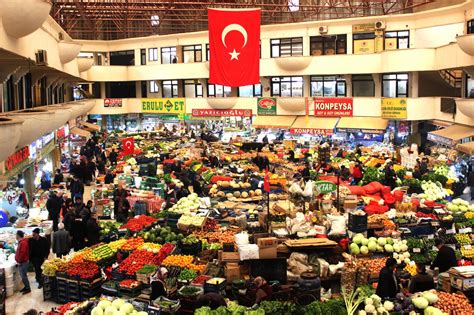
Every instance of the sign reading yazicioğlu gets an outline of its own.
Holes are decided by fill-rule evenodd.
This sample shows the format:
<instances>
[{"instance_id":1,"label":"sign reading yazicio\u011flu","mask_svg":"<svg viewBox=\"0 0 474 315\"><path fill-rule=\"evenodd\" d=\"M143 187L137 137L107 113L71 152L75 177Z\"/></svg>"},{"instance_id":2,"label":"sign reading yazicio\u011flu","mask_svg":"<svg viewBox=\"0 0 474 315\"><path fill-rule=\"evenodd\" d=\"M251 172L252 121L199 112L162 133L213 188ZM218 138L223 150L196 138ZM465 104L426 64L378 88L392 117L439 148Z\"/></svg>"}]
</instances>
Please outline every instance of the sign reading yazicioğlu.
<instances>
[{"instance_id":1,"label":"sign reading yazicio\u011flu","mask_svg":"<svg viewBox=\"0 0 474 315\"><path fill-rule=\"evenodd\" d=\"M185 114L186 109L185 104L185 98L164 98L156 99L149 98L141 100L142 108L142 113L169 114Z\"/></svg>"},{"instance_id":2,"label":"sign reading yazicio\u011flu","mask_svg":"<svg viewBox=\"0 0 474 315\"><path fill-rule=\"evenodd\" d=\"M104 99L104 107L122 107L122 99L120 98L108 98Z\"/></svg>"},{"instance_id":3,"label":"sign reading yazicio\u011flu","mask_svg":"<svg viewBox=\"0 0 474 315\"><path fill-rule=\"evenodd\" d=\"M259 97L257 100L257 114L260 115L277 115L277 102L276 98L270 97Z\"/></svg>"},{"instance_id":4,"label":"sign reading yazicio\u011flu","mask_svg":"<svg viewBox=\"0 0 474 315\"><path fill-rule=\"evenodd\" d=\"M407 98L381 98L381 113L382 111L381 117L388 119L407 119Z\"/></svg>"},{"instance_id":5,"label":"sign reading yazicio\u011flu","mask_svg":"<svg viewBox=\"0 0 474 315\"><path fill-rule=\"evenodd\" d=\"M28 159L30 155L29 148L27 145L10 156L5 160L5 170L8 171L12 170L15 166Z\"/></svg>"},{"instance_id":6,"label":"sign reading yazicio\u011flu","mask_svg":"<svg viewBox=\"0 0 474 315\"><path fill-rule=\"evenodd\" d=\"M338 133L339 132L350 133L359 133L359 132L367 134L384 134L385 132L385 130L379 129L372 129L354 128L337 128Z\"/></svg>"},{"instance_id":7,"label":"sign reading yazicio\u011flu","mask_svg":"<svg viewBox=\"0 0 474 315\"><path fill-rule=\"evenodd\" d=\"M251 117L252 115L252 110L242 109L231 109L227 110L219 109L193 109L192 112L192 116L195 117Z\"/></svg>"},{"instance_id":8,"label":"sign reading yazicio\u011flu","mask_svg":"<svg viewBox=\"0 0 474 315\"><path fill-rule=\"evenodd\" d=\"M291 128L290 131L291 134L300 134L319 135L331 135L333 134L333 130L331 129L321 129L303 128Z\"/></svg>"},{"instance_id":9,"label":"sign reading yazicio\u011flu","mask_svg":"<svg viewBox=\"0 0 474 315\"><path fill-rule=\"evenodd\" d=\"M349 117L353 116L353 98L343 98L338 97L336 98L313 98L314 106L314 116L333 117Z\"/></svg>"}]
</instances>

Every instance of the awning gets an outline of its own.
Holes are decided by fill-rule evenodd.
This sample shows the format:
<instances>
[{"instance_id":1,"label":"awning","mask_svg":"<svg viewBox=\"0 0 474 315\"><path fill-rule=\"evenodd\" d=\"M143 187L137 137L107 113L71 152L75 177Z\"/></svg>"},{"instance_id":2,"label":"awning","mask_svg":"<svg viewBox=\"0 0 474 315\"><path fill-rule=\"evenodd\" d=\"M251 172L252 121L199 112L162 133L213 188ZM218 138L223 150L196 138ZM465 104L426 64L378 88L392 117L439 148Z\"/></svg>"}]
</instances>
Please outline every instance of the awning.
<instances>
[{"instance_id":1,"label":"awning","mask_svg":"<svg viewBox=\"0 0 474 315\"><path fill-rule=\"evenodd\" d=\"M252 124L252 127L257 128L268 128L279 129L277 128L285 129L289 129L292 125L294 122L296 118L296 116L256 116Z\"/></svg>"},{"instance_id":2,"label":"awning","mask_svg":"<svg viewBox=\"0 0 474 315\"><path fill-rule=\"evenodd\" d=\"M80 123L84 128L85 129L91 131L100 131L101 127L97 125L92 123L86 122L82 122Z\"/></svg>"},{"instance_id":3,"label":"awning","mask_svg":"<svg viewBox=\"0 0 474 315\"><path fill-rule=\"evenodd\" d=\"M87 139L91 137L91 133L89 131L76 127L74 127L70 129L70 133L73 134L80 136Z\"/></svg>"},{"instance_id":4,"label":"awning","mask_svg":"<svg viewBox=\"0 0 474 315\"><path fill-rule=\"evenodd\" d=\"M324 135L330 135L334 133L334 129L337 122L338 122L339 118L316 117L310 116L309 117L303 116L298 116L292 126L291 125L290 133L295 134L301 134Z\"/></svg>"},{"instance_id":5,"label":"awning","mask_svg":"<svg viewBox=\"0 0 474 315\"><path fill-rule=\"evenodd\" d=\"M474 155L474 141L470 142L469 142L462 144L457 145L457 149L462 152L470 155Z\"/></svg>"},{"instance_id":6,"label":"awning","mask_svg":"<svg viewBox=\"0 0 474 315\"><path fill-rule=\"evenodd\" d=\"M388 125L388 120L376 117L342 117L339 121L337 125L337 131L339 132L356 133L360 132L365 133L380 134L384 133Z\"/></svg>"},{"instance_id":7,"label":"awning","mask_svg":"<svg viewBox=\"0 0 474 315\"><path fill-rule=\"evenodd\" d=\"M445 128L453 125L453 123L452 122L448 122L440 120L431 120L430 122L431 124L436 126Z\"/></svg>"},{"instance_id":8,"label":"awning","mask_svg":"<svg viewBox=\"0 0 474 315\"><path fill-rule=\"evenodd\" d=\"M428 140L441 142L446 145L450 146L456 144L462 140L467 138L474 137L474 128L472 127L456 124L439 130L428 133ZM445 141L442 140L445 139Z\"/></svg>"}]
</instances>

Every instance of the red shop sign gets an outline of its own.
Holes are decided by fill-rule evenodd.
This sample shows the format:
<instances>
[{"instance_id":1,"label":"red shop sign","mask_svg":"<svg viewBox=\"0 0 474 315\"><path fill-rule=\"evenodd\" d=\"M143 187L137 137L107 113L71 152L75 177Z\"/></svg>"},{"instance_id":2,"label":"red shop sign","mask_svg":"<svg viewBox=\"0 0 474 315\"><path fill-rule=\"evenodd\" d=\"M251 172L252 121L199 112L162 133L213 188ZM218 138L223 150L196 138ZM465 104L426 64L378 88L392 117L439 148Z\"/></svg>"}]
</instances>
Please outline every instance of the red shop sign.
<instances>
[{"instance_id":1,"label":"red shop sign","mask_svg":"<svg viewBox=\"0 0 474 315\"><path fill-rule=\"evenodd\" d=\"M304 128L291 128L290 131L291 134L300 134L319 135L331 135L333 134L333 130L331 129L322 129Z\"/></svg>"},{"instance_id":2,"label":"red shop sign","mask_svg":"<svg viewBox=\"0 0 474 315\"><path fill-rule=\"evenodd\" d=\"M353 117L353 98L314 98L314 116L333 117Z\"/></svg>"},{"instance_id":3,"label":"red shop sign","mask_svg":"<svg viewBox=\"0 0 474 315\"><path fill-rule=\"evenodd\" d=\"M29 158L30 154L28 145L7 158L5 161L5 167L7 171L9 171L19 164L25 160Z\"/></svg>"},{"instance_id":4,"label":"red shop sign","mask_svg":"<svg viewBox=\"0 0 474 315\"><path fill-rule=\"evenodd\" d=\"M215 109L193 109L192 112L192 116L195 117L251 117L252 115L252 110L242 109L231 109L227 110Z\"/></svg>"},{"instance_id":5,"label":"red shop sign","mask_svg":"<svg viewBox=\"0 0 474 315\"><path fill-rule=\"evenodd\" d=\"M104 107L122 107L122 99L120 98L108 98L104 99Z\"/></svg>"},{"instance_id":6,"label":"red shop sign","mask_svg":"<svg viewBox=\"0 0 474 315\"><path fill-rule=\"evenodd\" d=\"M56 138L58 139L62 139L66 137L66 132L65 127L63 127L59 128L56 132Z\"/></svg>"}]
</instances>

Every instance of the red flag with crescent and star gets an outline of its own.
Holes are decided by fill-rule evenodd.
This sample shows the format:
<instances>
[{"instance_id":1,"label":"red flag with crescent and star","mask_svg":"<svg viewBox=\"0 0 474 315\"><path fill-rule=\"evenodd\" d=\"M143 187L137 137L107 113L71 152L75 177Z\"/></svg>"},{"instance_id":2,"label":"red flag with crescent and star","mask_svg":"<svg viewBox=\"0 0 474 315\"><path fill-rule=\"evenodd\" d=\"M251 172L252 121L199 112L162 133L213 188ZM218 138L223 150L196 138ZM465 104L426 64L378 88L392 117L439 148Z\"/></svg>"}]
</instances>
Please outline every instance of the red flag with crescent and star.
<instances>
[{"instance_id":1,"label":"red flag with crescent and star","mask_svg":"<svg viewBox=\"0 0 474 315\"><path fill-rule=\"evenodd\" d=\"M209 40L210 58L210 69L209 82L213 84L217 84L225 86L236 87L257 84L260 82L259 68L260 54L260 9L233 10L225 9L208 9Z\"/></svg>"},{"instance_id":2,"label":"red flag with crescent and star","mask_svg":"<svg viewBox=\"0 0 474 315\"><path fill-rule=\"evenodd\" d=\"M126 138L122 139L122 152L123 156L132 155L133 155L135 151L134 144L134 138L132 137L128 138Z\"/></svg>"}]
</instances>

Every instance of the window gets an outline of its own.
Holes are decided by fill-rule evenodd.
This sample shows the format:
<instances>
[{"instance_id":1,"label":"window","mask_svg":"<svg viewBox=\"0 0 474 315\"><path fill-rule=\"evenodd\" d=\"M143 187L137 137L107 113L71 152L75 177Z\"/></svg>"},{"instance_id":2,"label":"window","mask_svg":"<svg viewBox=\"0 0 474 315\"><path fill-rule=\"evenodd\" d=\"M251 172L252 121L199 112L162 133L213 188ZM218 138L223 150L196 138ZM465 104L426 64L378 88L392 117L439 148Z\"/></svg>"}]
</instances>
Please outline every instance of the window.
<instances>
[{"instance_id":1,"label":"window","mask_svg":"<svg viewBox=\"0 0 474 315\"><path fill-rule=\"evenodd\" d=\"M165 47L161 48L161 62L162 64L166 64L177 63L176 51L176 47Z\"/></svg>"},{"instance_id":2,"label":"window","mask_svg":"<svg viewBox=\"0 0 474 315\"><path fill-rule=\"evenodd\" d=\"M157 93L159 92L159 88L158 85L156 81L150 81L149 84L149 89L150 93Z\"/></svg>"},{"instance_id":3,"label":"window","mask_svg":"<svg viewBox=\"0 0 474 315\"><path fill-rule=\"evenodd\" d=\"M311 96L316 97L335 97L346 96L346 84L344 76L311 76Z\"/></svg>"},{"instance_id":4,"label":"window","mask_svg":"<svg viewBox=\"0 0 474 315\"><path fill-rule=\"evenodd\" d=\"M241 86L238 91L239 97L261 97L262 95L262 91L261 84L254 84L256 85Z\"/></svg>"},{"instance_id":5,"label":"window","mask_svg":"<svg viewBox=\"0 0 474 315\"><path fill-rule=\"evenodd\" d=\"M474 79L472 78L468 75L466 75L466 98L474 98Z\"/></svg>"},{"instance_id":6,"label":"window","mask_svg":"<svg viewBox=\"0 0 474 315\"><path fill-rule=\"evenodd\" d=\"M273 58L277 57L294 56L303 56L303 37L298 37L296 38L274 39L271 40L271 57Z\"/></svg>"},{"instance_id":7,"label":"window","mask_svg":"<svg viewBox=\"0 0 474 315\"><path fill-rule=\"evenodd\" d=\"M202 60L202 52L201 45L192 45L188 46L184 46L182 47L183 57L183 62L186 63L201 62Z\"/></svg>"},{"instance_id":8,"label":"window","mask_svg":"<svg viewBox=\"0 0 474 315\"><path fill-rule=\"evenodd\" d=\"M294 77L273 77L271 80L271 96L290 97L303 97L303 76L296 76Z\"/></svg>"},{"instance_id":9,"label":"window","mask_svg":"<svg viewBox=\"0 0 474 315\"><path fill-rule=\"evenodd\" d=\"M206 61L209 61L209 56L210 58L209 52L210 52L209 48L209 44L206 44Z\"/></svg>"},{"instance_id":10,"label":"window","mask_svg":"<svg viewBox=\"0 0 474 315\"><path fill-rule=\"evenodd\" d=\"M185 80L184 83L184 87L185 97L197 98L198 97L203 97L203 89L202 84L198 81L200 80Z\"/></svg>"},{"instance_id":11,"label":"window","mask_svg":"<svg viewBox=\"0 0 474 315\"><path fill-rule=\"evenodd\" d=\"M158 61L158 49L156 48L149 48L148 53L148 60L151 61Z\"/></svg>"},{"instance_id":12,"label":"window","mask_svg":"<svg viewBox=\"0 0 474 315\"><path fill-rule=\"evenodd\" d=\"M208 83L208 97L227 97L231 96L231 87L230 87L219 85L212 84Z\"/></svg>"},{"instance_id":13,"label":"window","mask_svg":"<svg viewBox=\"0 0 474 315\"><path fill-rule=\"evenodd\" d=\"M353 34L353 53L356 54L374 53L375 51L375 34L373 33L356 33L358 34Z\"/></svg>"},{"instance_id":14,"label":"window","mask_svg":"<svg viewBox=\"0 0 474 315\"><path fill-rule=\"evenodd\" d=\"M141 59L140 57L141 63L141 65L146 65L146 49L140 49L140 53Z\"/></svg>"},{"instance_id":15,"label":"window","mask_svg":"<svg viewBox=\"0 0 474 315\"><path fill-rule=\"evenodd\" d=\"M473 34L474 32L474 20L469 20L467 23L467 34Z\"/></svg>"},{"instance_id":16,"label":"window","mask_svg":"<svg viewBox=\"0 0 474 315\"><path fill-rule=\"evenodd\" d=\"M123 65L127 66L130 65L134 65L135 54L134 50L130 50L126 51L120 51L110 52L110 65Z\"/></svg>"},{"instance_id":17,"label":"window","mask_svg":"<svg viewBox=\"0 0 474 315\"><path fill-rule=\"evenodd\" d=\"M382 78L382 97L408 97L408 73L401 73L399 74L384 74Z\"/></svg>"},{"instance_id":18,"label":"window","mask_svg":"<svg viewBox=\"0 0 474 315\"><path fill-rule=\"evenodd\" d=\"M166 98L178 97L178 81L176 80L165 80L167 81L162 81L162 96Z\"/></svg>"},{"instance_id":19,"label":"window","mask_svg":"<svg viewBox=\"0 0 474 315\"><path fill-rule=\"evenodd\" d=\"M397 49L404 49L409 48L409 31L391 31L389 32L385 32L385 37L384 42L385 48L386 50Z\"/></svg>"},{"instance_id":20,"label":"window","mask_svg":"<svg viewBox=\"0 0 474 315\"><path fill-rule=\"evenodd\" d=\"M316 36L310 38L310 47L312 56L324 55L345 54L347 53L347 35L343 35L323 36Z\"/></svg>"},{"instance_id":21,"label":"window","mask_svg":"<svg viewBox=\"0 0 474 315\"><path fill-rule=\"evenodd\" d=\"M372 75L352 75L352 95L355 97L373 97L375 94L375 86Z\"/></svg>"}]
</instances>

